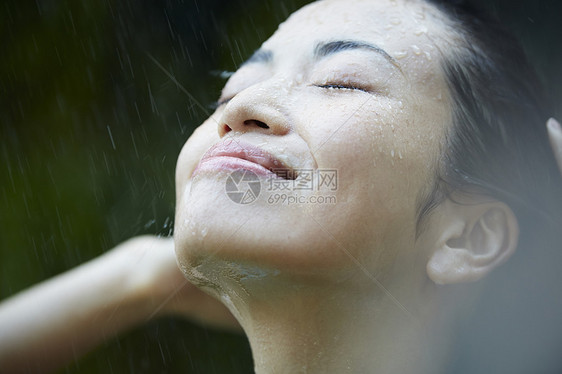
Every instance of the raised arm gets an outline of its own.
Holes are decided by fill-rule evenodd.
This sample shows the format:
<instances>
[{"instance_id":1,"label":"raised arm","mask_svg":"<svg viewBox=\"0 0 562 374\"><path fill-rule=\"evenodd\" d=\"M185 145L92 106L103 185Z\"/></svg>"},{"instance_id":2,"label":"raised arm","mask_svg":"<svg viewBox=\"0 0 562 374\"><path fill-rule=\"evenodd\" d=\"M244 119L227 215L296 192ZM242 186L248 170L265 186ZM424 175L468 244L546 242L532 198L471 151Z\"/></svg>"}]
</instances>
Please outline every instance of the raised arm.
<instances>
[{"instance_id":1,"label":"raised arm","mask_svg":"<svg viewBox=\"0 0 562 374\"><path fill-rule=\"evenodd\" d=\"M167 314L180 314L193 319L223 327L236 329L237 324L226 308L197 289L186 281L177 267L173 246L173 240L146 236L132 239L101 256L87 263L14 296L0 304L0 372L49 372L61 367L85 353L108 338L155 317Z\"/></svg>"}]
</instances>

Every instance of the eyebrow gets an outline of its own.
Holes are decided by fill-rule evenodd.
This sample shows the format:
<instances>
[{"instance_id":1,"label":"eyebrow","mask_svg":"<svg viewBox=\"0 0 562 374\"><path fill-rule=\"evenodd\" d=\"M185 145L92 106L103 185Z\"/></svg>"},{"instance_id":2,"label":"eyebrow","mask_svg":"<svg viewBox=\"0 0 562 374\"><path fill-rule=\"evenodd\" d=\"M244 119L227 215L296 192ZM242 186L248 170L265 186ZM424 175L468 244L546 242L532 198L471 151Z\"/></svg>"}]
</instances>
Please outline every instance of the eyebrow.
<instances>
[{"instance_id":1,"label":"eyebrow","mask_svg":"<svg viewBox=\"0 0 562 374\"><path fill-rule=\"evenodd\" d=\"M383 49L380 47L366 42L350 40L340 40L336 41L326 42L317 44L314 51L314 58L319 59L344 51L361 49L374 52L380 54L395 67L399 70L402 71L398 62Z\"/></svg>"},{"instance_id":2,"label":"eyebrow","mask_svg":"<svg viewBox=\"0 0 562 374\"><path fill-rule=\"evenodd\" d=\"M350 40L339 40L335 41L318 43L314 49L314 58L317 60L344 51L361 49L374 52L381 55L402 73L402 70L396 59L389 55L385 50L378 46L366 42ZM256 63L270 63L273 59L273 52L269 50L259 49L253 53L253 55L240 66Z\"/></svg>"}]
</instances>

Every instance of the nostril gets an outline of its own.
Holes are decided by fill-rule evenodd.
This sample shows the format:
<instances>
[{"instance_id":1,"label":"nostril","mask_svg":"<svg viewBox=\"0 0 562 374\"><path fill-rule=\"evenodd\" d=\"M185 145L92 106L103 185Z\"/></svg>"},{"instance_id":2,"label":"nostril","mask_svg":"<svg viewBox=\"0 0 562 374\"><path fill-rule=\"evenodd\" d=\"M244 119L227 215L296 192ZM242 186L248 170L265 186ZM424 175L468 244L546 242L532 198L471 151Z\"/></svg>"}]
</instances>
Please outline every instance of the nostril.
<instances>
[{"instance_id":1,"label":"nostril","mask_svg":"<svg viewBox=\"0 0 562 374\"><path fill-rule=\"evenodd\" d=\"M257 120L246 120L245 122L244 120L244 125L248 125L249 126L254 125L261 128L265 129L269 129L269 126L265 123L261 121Z\"/></svg>"},{"instance_id":2,"label":"nostril","mask_svg":"<svg viewBox=\"0 0 562 374\"><path fill-rule=\"evenodd\" d=\"M224 132L225 134L233 130L226 124L223 125Z\"/></svg>"}]
</instances>

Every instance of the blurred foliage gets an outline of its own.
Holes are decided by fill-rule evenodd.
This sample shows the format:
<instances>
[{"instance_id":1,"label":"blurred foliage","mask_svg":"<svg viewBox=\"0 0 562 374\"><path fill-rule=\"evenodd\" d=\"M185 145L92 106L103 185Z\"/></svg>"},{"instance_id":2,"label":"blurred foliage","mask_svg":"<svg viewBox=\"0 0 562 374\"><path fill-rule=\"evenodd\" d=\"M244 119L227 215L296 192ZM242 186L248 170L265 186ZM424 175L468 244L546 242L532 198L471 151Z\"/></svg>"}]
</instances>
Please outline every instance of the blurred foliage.
<instances>
[{"instance_id":1,"label":"blurred foliage","mask_svg":"<svg viewBox=\"0 0 562 374\"><path fill-rule=\"evenodd\" d=\"M236 69L275 29L278 23L308 1L208 0L67 1L45 0L29 1L7 0L0 5L0 206L0 299L95 257L129 237L146 233L168 235L173 231L175 159L192 130L207 117L223 83L215 72ZM247 373L253 370L248 344L243 337L206 330L181 320L166 319L155 322L112 340L65 370L70 373L126 372L137 373L176 372L211 373ZM556 2L510 1L483 2L516 30L543 76L555 101L560 103L562 96L560 28L558 18L562 6ZM152 61L151 56L197 100L192 100Z\"/></svg>"}]
</instances>

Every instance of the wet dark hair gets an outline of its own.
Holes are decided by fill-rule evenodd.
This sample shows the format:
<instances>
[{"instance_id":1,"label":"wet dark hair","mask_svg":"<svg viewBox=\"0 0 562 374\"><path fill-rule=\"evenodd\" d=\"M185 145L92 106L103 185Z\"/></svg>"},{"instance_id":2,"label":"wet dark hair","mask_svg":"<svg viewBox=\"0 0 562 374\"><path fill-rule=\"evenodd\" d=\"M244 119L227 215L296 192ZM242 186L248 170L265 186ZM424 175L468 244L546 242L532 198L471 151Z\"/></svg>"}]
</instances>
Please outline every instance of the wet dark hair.
<instances>
[{"instance_id":1,"label":"wet dark hair","mask_svg":"<svg viewBox=\"0 0 562 374\"><path fill-rule=\"evenodd\" d=\"M441 63L452 100L452 124L444 145L434 188L419 207L419 222L423 228L424 218L444 199L455 191L466 191L491 197L509 205L518 219L520 230L518 250L511 259L485 279L481 298L470 312L471 316L459 322L458 337L447 373L548 373L561 372L562 363L558 353L562 344L562 330L557 322L562 311L561 283L562 263L562 182L548 139L545 122L553 113L539 81L519 43L497 20L464 1L424 0L444 13L452 31L460 37L444 50Z\"/></svg>"},{"instance_id":2,"label":"wet dark hair","mask_svg":"<svg viewBox=\"0 0 562 374\"><path fill-rule=\"evenodd\" d=\"M452 30L459 35L460 43L452 44L443 54L441 63L453 103L453 125L448 135L435 185L430 195L423 199L419 207L419 223L431 212L433 208L453 191L475 191L507 203L512 209L520 221L538 220L552 224L560 224L562 182L548 140L545 124L553 112L543 89L520 44L497 20L465 1L425 0L446 15Z\"/></svg>"}]
</instances>

